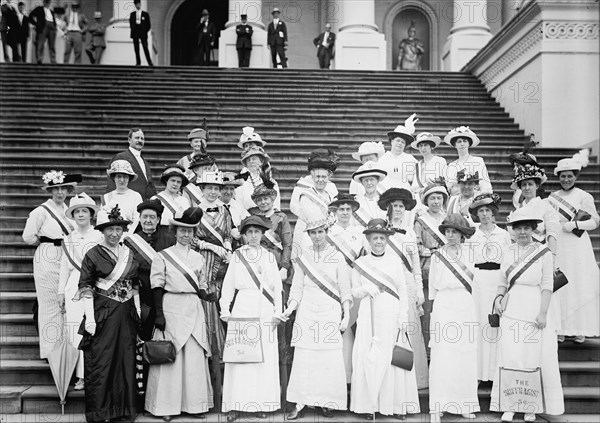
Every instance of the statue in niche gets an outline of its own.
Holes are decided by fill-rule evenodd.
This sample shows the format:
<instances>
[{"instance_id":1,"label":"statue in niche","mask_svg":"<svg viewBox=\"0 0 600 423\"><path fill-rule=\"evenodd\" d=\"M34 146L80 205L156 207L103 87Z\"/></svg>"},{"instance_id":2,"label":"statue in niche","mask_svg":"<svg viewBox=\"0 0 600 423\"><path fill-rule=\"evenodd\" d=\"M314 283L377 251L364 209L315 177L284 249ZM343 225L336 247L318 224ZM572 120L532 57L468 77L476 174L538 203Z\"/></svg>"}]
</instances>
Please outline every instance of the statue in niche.
<instances>
[{"instance_id":1,"label":"statue in niche","mask_svg":"<svg viewBox=\"0 0 600 423\"><path fill-rule=\"evenodd\" d=\"M400 43L397 70L401 70L418 71L422 70L421 65L421 58L425 51L423 44L419 39L415 38L416 32L415 22L413 19L407 33L408 31L408 38L403 39Z\"/></svg>"}]
</instances>

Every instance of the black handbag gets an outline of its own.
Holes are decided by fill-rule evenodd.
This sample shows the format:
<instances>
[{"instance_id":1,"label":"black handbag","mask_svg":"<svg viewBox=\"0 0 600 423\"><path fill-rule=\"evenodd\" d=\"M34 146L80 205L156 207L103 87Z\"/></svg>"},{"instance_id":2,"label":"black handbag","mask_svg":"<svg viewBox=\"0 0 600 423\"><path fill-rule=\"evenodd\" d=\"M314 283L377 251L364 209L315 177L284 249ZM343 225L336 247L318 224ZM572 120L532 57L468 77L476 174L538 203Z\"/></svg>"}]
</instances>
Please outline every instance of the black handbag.
<instances>
[{"instance_id":1,"label":"black handbag","mask_svg":"<svg viewBox=\"0 0 600 423\"><path fill-rule=\"evenodd\" d=\"M490 327L495 328L500 327L500 315L496 313L492 312L494 311L494 306L495 302L498 297L499 296L496 296L492 303L492 311L489 315L488 313L488 322L490 326Z\"/></svg>"},{"instance_id":2,"label":"black handbag","mask_svg":"<svg viewBox=\"0 0 600 423\"><path fill-rule=\"evenodd\" d=\"M569 281L561 270L557 270L554 276L553 291L554 292L558 291L561 288L566 285Z\"/></svg>"},{"instance_id":3,"label":"black handbag","mask_svg":"<svg viewBox=\"0 0 600 423\"><path fill-rule=\"evenodd\" d=\"M164 332L163 330L163 340L153 340L145 341L142 347L142 361L146 364L162 364L175 362L176 352L175 346L172 341L165 339Z\"/></svg>"},{"instance_id":4,"label":"black handbag","mask_svg":"<svg viewBox=\"0 0 600 423\"><path fill-rule=\"evenodd\" d=\"M395 344L393 350L392 358L391 363L394 366L408 371L412 370L414 361L414 354L412 349L406 348L399 345ZM407 337L408 343L410 346L410 341L407 335L405 334ZM399 330L397 341L400 335L400 331Z\"/></svg>"}]
</instances>

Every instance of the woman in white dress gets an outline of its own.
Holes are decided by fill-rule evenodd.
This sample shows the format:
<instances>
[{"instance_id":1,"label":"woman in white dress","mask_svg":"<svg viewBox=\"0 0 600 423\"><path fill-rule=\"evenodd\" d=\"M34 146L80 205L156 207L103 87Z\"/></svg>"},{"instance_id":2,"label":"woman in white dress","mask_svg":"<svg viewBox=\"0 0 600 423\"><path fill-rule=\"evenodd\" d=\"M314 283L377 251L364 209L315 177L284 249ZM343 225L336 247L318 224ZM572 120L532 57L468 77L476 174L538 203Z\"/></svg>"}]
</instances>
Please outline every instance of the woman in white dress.
<instances>
[{"instance_id":1,"label":"woman in white dress","mask_svg":"<svg viewBox=\"0 0 600 423\"><path fill-rule=\"evenodd\" d=\"M126 160L115 160L106 171L110 178L114 180L116 189L101 196L101 205L109 209L113 209L117 204L123 218L132 222L126 229L130 233L134 232L139 222L139 214L137 211L137 207L143 200L140 194L133 190L128 188L129 182L136 180L139 176L134 172L130 163Z\"/></svg>"},{"instance_id":2,"label":"woman in white dress","mask_svg":"<svg viewBox=\"0 0 600 423\"><path fill-rule=\"evenodd\" d=\"M411 187L415 197L419 201L420 197L426 186L432 183L440 177L446 177L446 172L447 162L443 157L433 154L433 150L438 147L441 142L441 138L430 133L426 132L421 132L411 144L412 148L420 152L422 159L418 161L414 179Z\"/></svg>"},{"instance_id":3,"label":"woman in white dress","mask_svg":"<svg viewBox=\"0 0 600 423\"><path fill-rule=\"evenodd\" d=\"M484 382L491 382L496 373L497 367L497 352L499 336L499 329L489 325L488 316L491 312L498 285L504 281L505 277L500 267L511 243L511 238L507 231L495 225L495 219L499 212L499 206L502 200L498 194L482 194L475 197L469 208L473 221L479 223L474 234L469 241L473 249L475 262L473 292L478 319L478 380Z\"/></svg>"},{"instance_id":4,"label":"woman in white dress","mask_svg":"<svg viewBox=\"0 0 600 423\"><path fill-rule=\"evenodd\" d=\"M548 312L553 289L553 258L548 248L532 240L532 234L536 226L542 222L539 212L526 208L521 208L510 216L509 224L517 235L517 242L510 247L501 268L506 276L502 284L498 286L497 295L494 301L494 311L501 316L500 321L501 337L499 346L498 369L492 389L490 411L503 411L502 421L512 421L515 410L500 409L499 398L501 388L498 382L500 378L499 367L526 370L540 368L546 415L560 415L564 413L564 401L558 361L558 346L555 328ZM536 421L536 416L532 413L525 413L524 421Z\"/></svg>"},{"instance_id":5,"label":"woman in white dress","mask_svg":"<svg viewBox=\"0 0 600 423\"><path fill-rule=\"evenodd\" d=\"M444 412L461 415L465 418L474 419L474 413L480 411L477 390L477 341L473 338L472 323L477 321L475 303L472 293L473 277L473 265L470 248L465 242L465 238L470 238L475 231L461 215L455 214L446 217L439 227L439 231L445 235L448 242L433 254L429 274L429 299L434 301L430 324L430 345L431 349L429 393L429 407L432 422L440 422L440 413Z\"/></svg>"},{"instance_id":6,"label":"woman in white dress","mask_svg":"<svg viewBox=\"0 0 600 423\"><path fill-rule=\"evenodd\" d=\"M274 204L274 208L281 209L281 197L278 184L272 177L270 161L270 157L265 153L262 147L250 146L241 153L241 161L247 170L248 176L244 183L236 189L235 198L247 211L258 206L251 197L257 187L263 183L263 179L260 175L265 175L273 181L274 187L277 194Z\"/></svg>"},{"instance_id":7,"label":"woman in white dress","mask_svg":"<svg viewBox=\"0 0 600 423\"><path fill-rule=\"evenodd\" d=\"M51 198L37 207L30 213L25 225L22 236L27 244L37 246L33 260L33 271L38 307L38 327L40 334L39 340L40 346L40 358L45 359L62 335L63 319L58 300L58 290L61 260L63 252L61 245L63 237L67 235L73 230L73 226L65 216L67 208L65 201L69 193L73 192L75 186L82 180L81 175L67 175L60 171L49 171L42 178L45 184L42 189L50 191Z\"/></svg>"},{"instance_id":8,"label":"woman in white dress","mask_svg":"<svg viewBox=\"0 0 600 423\"><path fill-rule=\"evenodd\" d=\"M358 151L352 153L352 158L358 161L363 165L370 161L378 162L376 161L385 154L385 148L382 142L372 142L368 141L362 143L359 147ZM364 195L364 188L362 184L352 179L349 186L349 194L358 195Z\"/></svg>"},{"instance_id":9,"label":"woman in white dress","mask_svg":"<svg viewBox=\"0 0 600 423\"><path fill-rule=\"evenodd\" d=\"M60 274L58 290L58 300L60 308L65 313L64 322L69 338L69 342L77 349L82 337L78 332L84 313L83 303L79 301L72 301L78 290L78 286L82 261L88 250L101 242L103 237L101 232L95 231L91 223L99 209L93 200L84 192L71 199L65 215L76 223L76 229L63 239L63 252L60 265ZM75 390L84 390L84 364L83 351L80 351L75 373L78 380L75 385Z\"/></svg>"},{"instance_id":10,"label":"woman in white dress","mask_svg":"<svg viewBox=\"0 0 600 423\"><path fill-rule=\"evenodd\" d=\"M562 228L558 233L556 254L557 265L564 273L569 281L567 285L561 288L557 293L561 311L561 328L559 332L559 341L564 340L564 336L575 336L575 342L583 343L586 336L596 337L600 335L600 316L599 269L588 232L597 229L600 219L592 195L575 186L580 170L587 164L589 151L584 149L572 158L560 160L553 173L559 177L561 189L553 193L545 200L557 210Z\"/></svg>"},{"instance_id":11,"label":"woman in white dress","mask_svg":"<svg viewBox=\"0 0 600 423\"><path fill-rule=\"evenodd\" d=\"M165 190L152 197L151 199L158 199L164 207L164 210L161 217L160 225L165 227L169 226L169 222L176 214L181 213L192 206L188 196L182 196L182 190L189 182L183 167L177 164L168 166L163 172L160 179L165 186Z\"/></svg>"},{"instance_id":12,"label":"woman in white dress","mask_svg":"<svg viewBox=\"0 0 600 423\"><path fill-rule=\"evenodd\" d=\"M410 349L406 336L408 325L408 303L409 299L401 260L387 252L388 237L394 233L383 219L371 220L364 232L370 245L371 253L356 260L352 277L352 295L360 301L353 355L353 370L350 408L353 412L363 414L366 420L372 420L377 412L383 415L391 415L404 421L406 414L420 413L420 409L414 365L410 371L392 365L392 354L395 343Z\"/></svg>"},{"instance_id":13,"label":"woman in white dress","mask_svg":"<svg viewBox=\"0 0 600 423\"><path fill-rule=\"evenodd\" d=\"M289 318L293 311L297 310L294 333L298 335L292 339L292 345L295 349L289 384L287 390L287 400L296 404L296 408L287 415L287 420L295 420L302 416L304 406L319 407L324 417L330 418L334 416L332 410L347 410L346 376L344 362L342 334L348 327L352 298L350 278L350 269L343 256L336 248L327 242L327 235L330 222L324 218L313 222L308 222L306 230L312 242L312 247L303 252L294 265L294 275L287 307L283 314L284 319Z\"/></svg>"},{"instance_id":14,"label":"woman in white dress","mask_svg":"<svg viewBox=\"0 0 600 423\"><path fill-rule=\"evenodd\" d=\"M428 364L420 317L424 314L423 306L424 302L424 295L419 253L416 236L413 228L404 225L404 215L414 209L417 203L409 190L398 188L391 188L382 194L378 202L379 207L387 213L388 225L395 233L389 237L388 248L392 250L390 253L402 261L409 300L408 319L410 326L408 334L414 354L415 368L418 388L422 389L428 387Z\"/></svg>"},{"instance_id":15,"label":"woman in white dress","mask_svg":"<svg viewBox=\"0 0 600 423\"><path fill-rule=\"evenodd\" d=\"M451 130L444 138L444 142L457 150L458 155L458 159L448 164L447 169L447 181L451 196L459 192L457 184L458 182L457 175L460 170L464 169L470 174L477 172L481 179L479 185L480 189L480 193L485 193L492 192L492 186L486 165L482 157L470 155L470 149L479 145L480 140L474 132L467 126L461 126Z\"/></svg>"},{"instance_id":16,"label":"woman in white dress","mask_svg":"<svg viewBox=\"0 0 600 423\"><path fill-rule=\"evenodd\" d=\"M364 191L364 195L357 195L356 198L360 206L353 214L356 224L365 228L369 221L376 218L385 219L385 212L380 209L378 205L379 196L378 187L379 183L386 177L387 172L378 166L376 162L370 161L357 168L359 169L352 174L352 179L363 186Z\"/></svg>"},{"instance_id":17,"label":"woman in white dress","mask_svg":"<svg viewBox=\"0 0 600 423\"><path fill-rule=\"evenodd\" d=\"M276 325L282 321L282 282L275 257L259 244L265 231L270 230L270 224L259 216L249 216L240 224L240 231L248 244L236 250L230 262L223 284L220 301L221 319L229 324L224 355L225 366L223 388L222 411L229 412L227 422L235 421L242 412L255 412L259 418L266 418L266 412L273 412L280 408L280 386L278 344ZM263 362L245 363L227 361L227 344L233 341L228 337L236 334L230 328L240 319L258 319L260 338L263 354ZM235 295L235 303L229 311Z\"/></svg>"},{"instance_id":18,"label":"woman in white dress","mask_svg":"<svg viewBox=\"0 0 600 423\"><path fill-rule=\"evenodd\" d=\"M192 207L178 213L168 221L176 238L176 244L158 253L153 260L150 277L156 313L154 327L160 331L154 333L153 340L167 339L173 342L177 353L174 362L150 366L145 401L145 409L155 416L161 416L164 421L169 421L175 416L184 412L200 418L213 406L213 394L208 361L211 351L208 343L205 311L201 300L212 302L218 298L214 292L207 293L207 284L203 256L189 248L195 229L199 224L203 214L200 208Z\"/></svg>"}]
</instances>

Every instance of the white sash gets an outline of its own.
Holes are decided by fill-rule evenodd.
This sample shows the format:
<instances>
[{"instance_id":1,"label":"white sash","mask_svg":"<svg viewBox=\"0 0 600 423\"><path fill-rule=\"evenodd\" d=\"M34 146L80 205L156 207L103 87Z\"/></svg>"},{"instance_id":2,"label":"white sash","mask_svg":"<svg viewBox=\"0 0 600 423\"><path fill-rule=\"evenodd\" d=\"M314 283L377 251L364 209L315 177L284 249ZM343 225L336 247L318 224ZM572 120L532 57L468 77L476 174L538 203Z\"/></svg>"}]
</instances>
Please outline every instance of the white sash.
<instances>
[{"instance_id":1,"label":"white sash","mask_svg":"<svg viewBox=\"0 0 600 423\"><path fill-rule=\"evenodd\" d=\"M401 245L400 246L398 240L395 236L392 236L388 237L388 245L389 243L391 249L397 254L402 261L407 270L412 273L412 267L407 257L402 250Z\"/></svg>"},{"instance_id":2,"label":"white sash","mask_svg":"<svg viewBox=\"0 0 600 423\"><path fill-rule=\"evenodd\" d=\"M195 190L192 189L192 187L197 188L195 189L199 191L198 187L194 185L190 185L183 188L183 190L189 195L191 200L197 204L201 202L202 198L201 194L199 197L198 193L194 192Z\"/></svg>"},{"instance_id":3,"label":"white sash","mask_svg":"<svg viewBox=\"0 0 600 423\"><path fill-rule=\"evenodd\" d=\"M345 258L347 262L352 263L356 260L359 254L359 251L355 251L350 244L346 243L343 239L341 235L332 236L328 233L326 240L332 245L339 250Z\"/></svg>"},{"instance_id":4,"label":"white sash","mask_svg":"<svg viewBox=\"0 0 600 423\"><path fill-rule=\"evenodd\" d=\"M307 189L302 192L299 197L306 196L317 205L325 209L326 210L328 210L329 206L325 199L318 195L315 190L312 188L311 189Z\"/></svg>"},{"instance_id":5,"label":"white sash","mask_svg":"<svg viewBox=\"0 0 600 423\"><path fill-rule=\"evenodd\" d=\"M440 251L435 251L433 256L437 256L440 260L453 274L465 287L469 293L472 293L472 288L471 284L473 283L474 275L460 260L450 260Z\"/></svg>"},{"instance_id":6,"label":"white sash","mask_svg":"<svg viewBox=\"0 0 600 423\"><path fill-rule=\"evenodd\" d=\"M204 214L201 220L201 225L213 235L221 244L224 248L224 239L208 221L205 217Z\"/></svg>"},{"instance_id":7,"label":"white sash","mask_svg":"<svg viewBox=\"0 0 600 423\"><path fill-rule=\"evenodd\" d=\"M426 220L424 215L417 218L416 220L420 222L423 226L426 231L441 245L446 245L447 241L446 237L440 232L438 228L433 226L427 219Z\"/></svg>"},{"instance_id":8,"label":"white sash","mask_svg":"<svg viewBox=\"0 0 600 423\"><path fill-rule=\"evenodd\" d=\"M123 254L117 262L111 273L105 278L99 278L98 283L95 285L100 289L107 291L121 278L123 277L126 270L128 266L130 259L131 250L126 247L120 247L120 249Z\"/></svg>"},{"instance_id":9,"label":"white sash","mask_svg":"<svg viewBox=\"0 0 600 423\"><path fill-rule=\"evenodd\" d=\"M178 204L174 204L169 201L169 199L161 194L157 194L157 198L161 201L162 204L170 210L173 215L174 217L179 209Z\"/></svg>"},{"instance_id":10,"label":"white sash","mask_svg":"<svg viewBox=\"0 0 600 423\"><path fill-rule=\"evenodd\" d=\"M130 235L129 234L125 235L124 239L124 243L125 243L139 253L147 262L147 263L151 264L156 254L155 250L139 235L139 234L135 233Z\"/></svg>"},{"instance_id":11,"label":"white sash","mask_svg":"<svg viewBox=\"0 0 600 423\"><path fill-rule=\"evenodd\" d=\"M394 283L391 277L385 273L381 272L380 270L367 265L361 260L357 260L354 264L355 269L356 269L367 279L373 283L379 288L384 291L399 299L399 295L397 291Z\"/></svg>"},{"instance_id":12,"label":"white sash","mask_svg":"<svg viewBox=\"0 0 600 423\"><path fill-rule=\"evenodd\" d=\"M64 235L68 235L73 229L71 223L64 219L64 212L57 214L56 211L46 204L42 204L41 207L48 212L48 213L57 223L61 229Z\"/></svg>"},{"instance_id":13,"label":"white sash","mask_svg":"<svg viewBox=\"0 0 600 423\"><path fill-rule=\"evenodd\" d=\"M548 252L550 252L549 248L544 246L534 255L528 254L523 257L519 260L511 265L505 272L507 279L509 282L509 286L513 284L518 278L523 273L534 263L540 258Z\"/></svg>"},{"instance_id":14,"label":"white sash","mask_svg":"<svg viewBox=\"0 0 600 423\"><path fill-rule=\"evenodd\" d=\"M341 299L339 295L338 290L328 276L321 273L316 270L313 266L304 256L300 256L297 262L304 272L315 285L325 293L328 297L332 299L337 303L341 303Z\"/></svg>"},{"instance_id":15,"label":"white sash","mask_svg":"<svg viewBox=\"0 0 600 423\"><path fill-rule=\"evenodd\" d=\"M194 288L194 292L198 294L199 288L200 289L197 283L197 277L195 273L176 255L168 249L164 249L158 254L162 254L184 277L190 284Z\"/></svg>"},{"instance_id":16,"label":"white sash","mask_svg":"<svg viewBox=\"0 0 600 423\"><path fill-rule=\"evenodd\" d=\"M283 251L283 247L281 242L276 239L276 234L271 230L269 230L264 233L265 238L276 248L282 251Z\"/></svg>"}]
</instances>

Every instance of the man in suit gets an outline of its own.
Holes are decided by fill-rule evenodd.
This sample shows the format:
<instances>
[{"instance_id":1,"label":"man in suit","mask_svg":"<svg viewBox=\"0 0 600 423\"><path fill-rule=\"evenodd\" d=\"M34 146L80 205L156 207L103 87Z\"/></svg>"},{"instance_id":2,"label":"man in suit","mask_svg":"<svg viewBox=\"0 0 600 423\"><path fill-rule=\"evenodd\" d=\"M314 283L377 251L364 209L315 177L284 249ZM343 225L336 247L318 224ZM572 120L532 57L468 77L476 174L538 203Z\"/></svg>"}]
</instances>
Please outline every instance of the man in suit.
<instances>
[{"instance_id":1,"label":"man in suit","mask_svg":"<svg viewBox=\"0 0 600 423\"><path fill-rule=\"evenodd\" d=\"M330 69L330 62L334 54L335 34L331 32L331 24L327 23L325 26L325 32L322 33L313 40L314 45L317 49L317 55L319 63L321 69Z\"/></svg>"},{"instance_id":2,"label":"man in suit","mask_svg":"<svg viewBox=\"0 0 600 423\"><path fill-rule=\"evenodd\" d=\"M201 20L197 27L198 32L198 44L200 52L200 66L208 66L210 63L210 53L214 46L215 41L217 37L216 27L214 23L209 20L210 14L205 8L202 12Z\"/></svg>"},{"instance_id":3,"label":"man in suit","mask_svg":"<svg viewBox=\"0 0 600 423\"><path fill-rule=\"evenodd\" d=\"M134 128L129 131L128 138L129 148L126 150L117 154L110 160L109 165L116 160L127 160L131 165L134 171L139 177L135 180L130 182L128 186L131 189L139 193L144 200L146 200L157 194L152 178L150 166L146 160L142 158L141 153L145 143L145 139L143 131L139 128ZM113 179L107 176L107 193L115 189L115 184Z\"/></svg>"},{"instance_id":4,"label":"man in suit","mask_svg":"<svg viewBox=\"0 0 600 423\"><path fill-rule=\"evenodd\" d=\"M11 49L13 61L18 62L20 58L17 46L17 33L18 23L17 12L13 4L11 4L11 0L7 0L0 8L2 14L0 22L0 29L5 63L11 61L8 51L9 47Z\"/></svg>"},{"instance_id":5,"label":"man in suit","mask_svg":"<svg viewBox=\"0 0 600 423\"><path fill-rule=\"evenodd\" d=\"M251 25L247 24L247 15L243 14L241 16L241 24L236 26L236 32L237 36L236 47L238 54L238 60L240 68L245 67L249 67L251 51L252 49L252 39L253 29Z\"/></svg>"},{"instance_id":6,"label":"man in suit","mask_svg":"<svg viewBox=\"0 0 600 423\"><path fill-rule=\"evenodd\" d=\"M141 42L148 65L153 67L153 64L148 47L148 33L151 29L150 16L146 11L141 11L141 0L134 0L134 3L136 10L130 14L129 20L130 26L130 36L133 41L134 49L136 57L136 64L137 66L141 65L141 61L139 49L139 43Z\"/></svg>"},{"instance_id":7,"label":"man in suit","mask_svg":"<svg viewBox=\"0 0 600 423\"><path fill-rule=\"evenodd\" d=\"M72 3L69 11L62 17L66 28L65 33L65 44L64 59L63 63L68 64L70 61L71 51L74 50L74 64L81 64L83 40L83 35L87 30L87 19L83 13L80 13L80 7L79 3Z\"/></svg>"},{"instance_id":8,"label":"man in suit","mask_svg":"<svg viewBox=\"0 0 600 423\"><path fill-rule=\"evenodd\" d=\"M36 53L37 63L41 64L43 60L45 44L48 42L51 63L56 63L56 57L55 48L57 25L55 14L50 8L51 0L43 0L43 4L35 8L30 15L30 19L34 25L36 30Z\"/></svg>"},{"instance_id":9,"label":"man in suit","mask_svg":"<svg viewBox=\"0 0 600 423\"><path fill-rule=\"evenodd\" d=\"M104 35L105 35L106 27L101 22L102 15L100 11L95 11L94 16L95 22L91 23L88 27L88 31L91 35L89 45L86 49L86 53L89 59L92 64L100 63L103 52L106 47Z\"/></svg>"},{"instance_id":10,"label":"man in suit","mask_svg":"<svg viewBox=\"0 0 600 423\"><path fill-rule=\"evenodd\" d=\"M273 21L269 24L268 29L267 45L271 51L272 60L274 69L278 67L277 56L279 57L282 68L287 68L286 50L288 43L287 29L285 23L280 20L280 11L277 7L272 10Z\"/></svg>"},{"instance_id":11,"label":"man in suit","mask_svg":"<svg viewBox=\"0 0 600 423\"><path fill-rule=\"evenodd\" d=\"M29 18L25 14L25 3L21 1L18 3L18 7L17 16L18 24L16 36L17 47L19 51L19 55L22 61L25 62L27 61L27 45L30 34L30 22Z\"/></svg>"}]
</instances>

